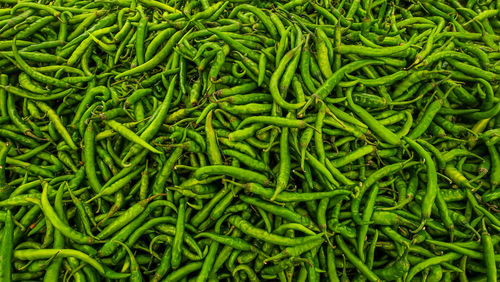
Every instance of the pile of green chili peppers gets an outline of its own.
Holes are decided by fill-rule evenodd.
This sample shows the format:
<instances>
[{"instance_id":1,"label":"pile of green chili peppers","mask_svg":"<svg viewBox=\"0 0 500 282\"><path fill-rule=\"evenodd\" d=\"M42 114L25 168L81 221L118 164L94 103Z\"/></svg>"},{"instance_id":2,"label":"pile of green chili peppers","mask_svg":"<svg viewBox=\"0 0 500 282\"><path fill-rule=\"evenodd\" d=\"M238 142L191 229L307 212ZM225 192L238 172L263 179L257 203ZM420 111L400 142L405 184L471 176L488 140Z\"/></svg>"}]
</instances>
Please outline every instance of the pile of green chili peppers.
<instances>
[{"instance_id":1,"label":"pile of green chili peppers","mask_svg":"<svg viewBox=\"0 0 500 282\"><path fill-rule=\"evenodd\" d=\"M0 0L0 281L341 281L497 281L500 264L500 0L294 0L290 1L144 0L76 0L30 1Z\"/></svg>"}]
</instances>

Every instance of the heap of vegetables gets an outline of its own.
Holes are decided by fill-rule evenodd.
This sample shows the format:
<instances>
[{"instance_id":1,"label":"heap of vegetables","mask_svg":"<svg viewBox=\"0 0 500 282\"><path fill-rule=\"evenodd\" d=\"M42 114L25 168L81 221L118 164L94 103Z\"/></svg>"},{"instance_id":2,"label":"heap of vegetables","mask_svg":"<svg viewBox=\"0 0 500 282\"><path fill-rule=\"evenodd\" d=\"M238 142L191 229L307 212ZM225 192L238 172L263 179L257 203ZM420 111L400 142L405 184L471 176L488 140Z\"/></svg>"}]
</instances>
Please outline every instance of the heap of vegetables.
<instances>
[{"instance_id":1,"label":"heap of vegetables","mask_svg":"<svg viewBox=\"0 0 500 282\"><path fill-rule=\"evenodd\" d=\"M243 1L61 0L36 2L1 0L0 15L0 281L98 281L107 280L154 281L329 281L496 281L500 262L500 145L500 1L442 0Z\"/></svg>"}]
</instances>

